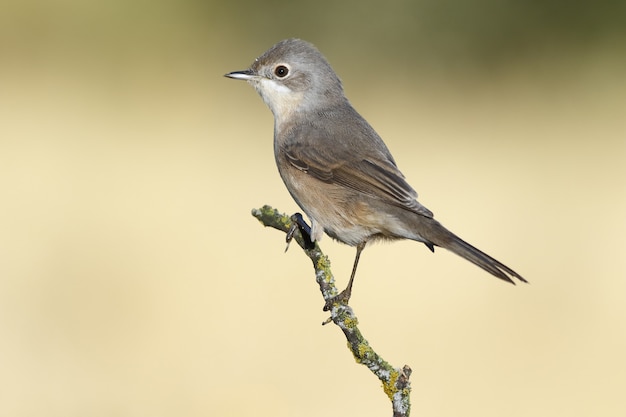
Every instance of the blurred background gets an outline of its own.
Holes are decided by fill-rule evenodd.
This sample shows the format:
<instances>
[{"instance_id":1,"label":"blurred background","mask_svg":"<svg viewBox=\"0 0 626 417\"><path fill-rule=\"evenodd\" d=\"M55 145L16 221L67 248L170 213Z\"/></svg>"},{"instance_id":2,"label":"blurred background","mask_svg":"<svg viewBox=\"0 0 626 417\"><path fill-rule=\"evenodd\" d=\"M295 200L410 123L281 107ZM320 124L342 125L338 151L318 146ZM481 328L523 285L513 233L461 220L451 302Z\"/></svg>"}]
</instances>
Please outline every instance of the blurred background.
<instances>
[{"instance_id":1,"label":"blurred background","mask_svg":"<svg viewBox=\"0 0 626 417\"><path fill-rule=\"evenodd\" d=\"M266 203L290 214L298 210L281 183L272 158L272 115L249 85L221 77L226 72L243 69L279 39L296 36L316 43L342 78L348 97L384 138L420 199L448 228L523 274L531 284L512 287L442 249L433 254L414 241L375 245L364 251L351 303L371 344L390 364L412 366L413 416L622 416L626 411L626 76L626 7L619 1L588 2L463 0L282 2L4 0L0 13L0 416L292 416L391 415L390 405L374 375L355 363L338 328L319 325L326 317L309 260L294 246L284 255L284 234L260 226L249 211ZM322 242L341 288L346 284L355 251L327 238Z\"/></svg>"}]
</instances>

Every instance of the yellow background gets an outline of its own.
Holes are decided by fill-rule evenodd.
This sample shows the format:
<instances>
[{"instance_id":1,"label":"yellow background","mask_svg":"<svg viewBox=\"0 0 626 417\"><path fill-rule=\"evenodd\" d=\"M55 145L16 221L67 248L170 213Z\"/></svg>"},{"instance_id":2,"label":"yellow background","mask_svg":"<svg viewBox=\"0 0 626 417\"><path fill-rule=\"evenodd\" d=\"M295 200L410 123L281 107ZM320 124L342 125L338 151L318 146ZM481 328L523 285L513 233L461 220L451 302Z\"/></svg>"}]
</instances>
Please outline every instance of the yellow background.
<instances>
[{"instance_id":1,"label":"yellow background","mask_svg":"<svg viewBox=\"0 0 626 417\"><path fill-rule=\"evenodd\" d=\"M411 365L413 416L623 416L626 410L626 62L618 24L601 33L590 30L586 19L612 18L613 14L567 16L553 10L559 21L536 19L482 0L472 14L457 10L458 1L405 14L403 3L258 3L78 2L8 1L0 18L0 416L292 416L391 415L390 406L376 378L353 360L337 327L319 325L326 318L308 259L295 246L284 255L284 234L259 226L249 210L267 203L289 213L298 210L279 179L272 157L272 115L249 85L221 77L228 71L243 69L281 37L300 36L316 44L339 73L351 101L384 138L420 199L448 228L523 274L531 284L512 287L441 249L433 255L415 241L376 245L364 251L351 303L372 346L394 366ZM355 251L325 238L321 246L331 258L339 286L345 285Z\"/></svg>"}]
</instances>

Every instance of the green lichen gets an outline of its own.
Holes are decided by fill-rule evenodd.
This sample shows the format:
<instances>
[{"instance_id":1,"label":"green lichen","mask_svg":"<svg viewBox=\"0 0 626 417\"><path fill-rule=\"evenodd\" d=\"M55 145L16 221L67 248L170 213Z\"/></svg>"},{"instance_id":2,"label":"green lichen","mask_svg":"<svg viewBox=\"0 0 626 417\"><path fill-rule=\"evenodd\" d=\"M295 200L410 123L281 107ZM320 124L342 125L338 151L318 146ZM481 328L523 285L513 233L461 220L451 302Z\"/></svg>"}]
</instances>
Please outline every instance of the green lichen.
<instances>
[{"instance_id":1,"label":"green lichen","mask_svg":"<svg viewBox=\"0 0 626 417\"><path fill-rule=\"evenodd\" d=\"M373 353L371 348L368 344L364 343L360 343L357 348L358 354L360 358L367 358Z\"/></svg>"},{"instance_id":2,"label":"green lichen","mask_svg":"<svg viewBox=\"0 0 626 417\"><path fill-rule=\"evenodd\" d=\"M398 371L394 369L390 372L388 380L383 380L383 389L386 394L391 401L393 401L393 395L397 392L396 383L398 379L399 375Z\"/></svg>"},{"instance_id":3,"label":"green lichen","mask_svg":"<svg viewBox=\"0 0 626 417\"><path fill-rule=\"evenodd\" d=\"M316 267L318 268L316 269L321 269L325 271L331 270L330 269L330 261L327 256L320 256L318 259Z\"/></svg>"},{"instance_id":4,"label":"green lichen","mask_svg":"<svg viewBox=\"0 0 626 417\"><path fill-rule=\"evenodd\" d=\"M331 266L330 261L327 256L323 255L318 258L316 265L316 269L324 272L324 281L329 284L332 280L332 274L330 268Z\"/></svg>"},{"instance_id":5,"label":"green lichen","mask_svg":"<svg viewBox=\"0 0 626 417\"><path fill-rule=\"evenodd\" d=\"M358 364L362 364L365 362L369 362L370 356L373 352L367 343L360 343L354 347L349 341L347 345L352 353L355 360Z\"/></svg>"},{"instance_id":6,"label":"green lichen","mask_svg":"<svg viewBox=\"0 0 626 417\"><path fill-rule=\"evenodd\" d=\"M344 320L344 325L345 323L346 328L353 329L357 327L358 325L358 319L355 317L351 317L347 316Z\"/></svg>"}]
</instances>

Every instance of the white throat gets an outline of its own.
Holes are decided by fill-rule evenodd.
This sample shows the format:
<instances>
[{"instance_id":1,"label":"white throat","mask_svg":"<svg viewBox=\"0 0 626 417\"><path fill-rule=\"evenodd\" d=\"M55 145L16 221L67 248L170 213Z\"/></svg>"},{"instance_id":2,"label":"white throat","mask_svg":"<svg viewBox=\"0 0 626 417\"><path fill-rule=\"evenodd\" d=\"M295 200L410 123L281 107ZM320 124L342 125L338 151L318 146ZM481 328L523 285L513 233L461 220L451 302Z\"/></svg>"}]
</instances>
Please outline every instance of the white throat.
<instances>
[{"instance_id":1,"label":"white throat","mask_svg":"<svg viewBox=\"0 0 626 417\"><path fill-rule=\"evenodd\" d=\"M286 86L273 80L265 78L261 78L256 80L252 83L254 87L271 110L274 116L276 125L279 125L290 118L290 115L300 107L304 95L303 92L295 92Z\"/></svg>"}]
</instances>

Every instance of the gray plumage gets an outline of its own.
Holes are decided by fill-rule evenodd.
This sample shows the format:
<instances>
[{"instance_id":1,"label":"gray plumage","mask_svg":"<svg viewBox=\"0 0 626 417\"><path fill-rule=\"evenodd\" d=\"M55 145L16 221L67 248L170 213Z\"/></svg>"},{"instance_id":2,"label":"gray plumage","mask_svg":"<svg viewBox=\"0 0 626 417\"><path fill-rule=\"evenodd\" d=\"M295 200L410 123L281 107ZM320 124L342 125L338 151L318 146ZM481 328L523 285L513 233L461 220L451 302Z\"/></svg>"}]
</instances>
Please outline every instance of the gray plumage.
<instances>
[{"instance_id":1,"label":"gray plumage","mask_svg":"<svg viewBox=\"0 0 626 417\"><path fill-rule=\"evenodd\" d=\"M357 254L348 290L348 297L360 253L367 242L379 239L411 239L423 243L433 252L435 246L446 248L499 278L514 284L512 277L527 282L518 273L454 235L433 218L433 213L417 201L417 195L398 168L392 155L380 137L363 117L354 109L345 96L341 82L324 57L313 45L298 39L288 39L278 43L254 61L250 69L228 73L227 77L247 80L257 91L270 108L275 118L274 143L276 162L281 176L291 195L312 222L311 240L320 240L324 232L345 244L357 247Z\"/></svg>"}]
</instances>

